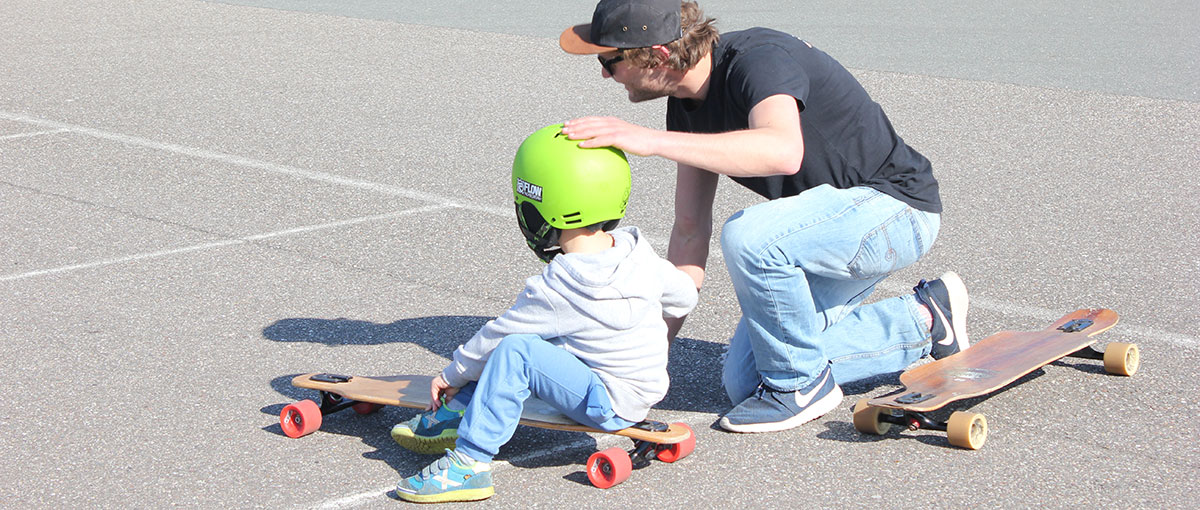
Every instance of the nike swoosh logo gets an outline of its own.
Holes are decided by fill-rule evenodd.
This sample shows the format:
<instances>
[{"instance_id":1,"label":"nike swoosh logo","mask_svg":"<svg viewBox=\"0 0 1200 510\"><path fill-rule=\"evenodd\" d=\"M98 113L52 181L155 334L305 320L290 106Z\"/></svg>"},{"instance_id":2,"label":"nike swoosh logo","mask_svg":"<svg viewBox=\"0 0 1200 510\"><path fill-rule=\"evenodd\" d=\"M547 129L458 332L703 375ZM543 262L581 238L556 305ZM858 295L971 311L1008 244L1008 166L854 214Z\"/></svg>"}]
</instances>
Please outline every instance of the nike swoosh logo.
<instances>
[{"instance_id":1,"label":"nike swoosh logo","mask_svg":"<svg viewBox=\"0 0 1200 510\"><path fill-rule=\"evenodd\" d=\"M796 403L801 408L808 406L819 393L821 388L825 385L825 379L831 375L831 373L826 373L820 380L818 384L814 388L808 395L800 395L799 392L795 392L797 396Z\"/></svg>"},{"instance_id":2,"label":"nike swoosh logo","mask_svg":"<svg viewBox=\"0 0 1200 510\"><path fill-rule=\"evenodd\" d=\"M953 325L951 323L945 316L940 307L934 306L934 310L937 314L939 319L945 327L947 333L946 338L938 342L939 345L948 346L955 342L955 333L953 329Z\"/></svg>"}]
</instances>

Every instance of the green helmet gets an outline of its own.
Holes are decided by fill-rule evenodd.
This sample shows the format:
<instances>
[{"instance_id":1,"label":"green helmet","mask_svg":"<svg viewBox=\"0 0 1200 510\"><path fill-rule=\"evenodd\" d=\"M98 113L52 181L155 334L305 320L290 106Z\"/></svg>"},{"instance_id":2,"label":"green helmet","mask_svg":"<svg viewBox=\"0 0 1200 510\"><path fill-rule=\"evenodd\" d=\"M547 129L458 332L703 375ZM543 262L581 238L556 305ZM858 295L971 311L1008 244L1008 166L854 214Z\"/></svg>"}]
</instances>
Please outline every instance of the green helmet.
<instances>
[{"instance_id":1,"label":"green helmet","mask_svg":"<svg viewBox=\"0 0 1200 510\"><path fill-rule=\"evenodd\" d=\"M624 215L631 187L630 168L624 152L611 147L597 148L579 148L579 140L571 140L561 133L562 123L541 128L523 141L513 161L512 184L518 222L530 248L545 262L549 262L559 251L558 243L561 230L599 225L605 230L613 229Z\"/></svg>"}]
</instances>

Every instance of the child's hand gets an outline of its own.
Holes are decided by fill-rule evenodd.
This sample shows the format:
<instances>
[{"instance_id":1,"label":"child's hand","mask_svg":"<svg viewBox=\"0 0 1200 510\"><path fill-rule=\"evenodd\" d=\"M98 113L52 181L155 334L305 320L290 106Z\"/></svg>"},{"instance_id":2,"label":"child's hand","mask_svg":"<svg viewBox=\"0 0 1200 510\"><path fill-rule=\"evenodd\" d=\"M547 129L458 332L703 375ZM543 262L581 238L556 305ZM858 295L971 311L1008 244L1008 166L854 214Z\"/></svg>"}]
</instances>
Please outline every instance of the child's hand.
<instances>
[{"instance_id":1,"label":"child's hand","mask_svg":"<svg viewBox=\"0 0 1200 510\"><path fill-rule=\"evenodd\" d=\"M431 387L431 401L426 410L436 410L441 404L443 398L448 401L456 395L459 389L448 384L442 375L440 374L432 380Z\"/></svg>"}]
</instances>

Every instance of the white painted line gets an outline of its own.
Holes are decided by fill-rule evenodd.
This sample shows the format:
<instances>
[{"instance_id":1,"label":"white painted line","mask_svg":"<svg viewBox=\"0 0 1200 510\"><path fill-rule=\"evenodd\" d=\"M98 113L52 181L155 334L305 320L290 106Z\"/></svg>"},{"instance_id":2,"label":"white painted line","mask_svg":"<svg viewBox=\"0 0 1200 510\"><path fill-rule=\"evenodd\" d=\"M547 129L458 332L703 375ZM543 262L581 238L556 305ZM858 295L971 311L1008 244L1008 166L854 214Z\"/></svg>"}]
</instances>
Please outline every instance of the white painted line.
<instances>
[{"instance_id":1,"label":"white painted line","mask_svg":"<svg viewBox=\"0 0 1200 510\"><path fill-rule=\"evenodd\" d=\"M1052 321L1061 317L1064 312L985 298L971 296L972 306L1012 315L1029 317L1040 320ZM1135 325L1119 324L1122 334L1134 337L1162 340L1186 347L1195 348L1200 347L1200 339L1186 335L1164 332ZM511 458L507 461L493 461L493 471L511 467L513 461L519 463L571 449L581 449L589 446L591 439L582 439L564 443L548 448L539 448ZM312 507L318 509L344 509L357 507L365 504L376 498L385 496L395 488L389 486L322 502ZM899 295L910 291L910 287L886 280L877 286L878 291ZM697 429L705 418L701 417L685 420L676 419L668 421L682 421ZM617 436L601 435L596 440L598 449L604 449L603 443L609 440L615 440Z\"/></svg>"},{"instance_id":2,"label":"white painted line","mask_svg":"<svg viewBox=\"0 0 1200 510\"><path fill-rule=\"evenodd\" d=\"M0 141L7 140L11 140L23 138L33 137L50 134L59 133L67 131L66 129L55 129L51 130L48 130L33 132L22 133L0 136Z\"/></svg>"},{"instance_id":3,"label":"white painted line","mask_svg":"<svg viewBox=\"0 0 1200 510\"><path fill-rule=\"evenodd\" d=\"M108 140L210 160L328 183L370 190L386 194L435 203L442 206L473 210L504 218L511 218L514 213L511 209L459 203L452 199L423 192L325 173L300 169L207 150L166 143L64 123L0 111L0 119L37 125L54 129L42 133L68 131ZM1026 316L1047 320L1053 320L1061 316L1059 312L1010 302L976 297L971 298L976 306L1009 314ZM1200 337L1158 330L1127 323L1123 325L1122 331L1135 336L1158 339L1177 345L1193 348L1200 348ZM885 281L879 287L889 292L907 292L907 287ZM20 274L0 278L0 282L26 277ZM99 265L124 261L119 260L93 263ZM59 272L71 269L60 268L48 271ZM163 254L169 254L176 251L169 250ZM93 266L86 264L74 268ZM714 255L720 257L719 251Z\"/></svg>"},{"instance_id":4,"label":"white painted line","mask_svg":"<svg viewBox=\"0 0 1200 510\"><path fill-rule=\"evenodd\" d=\"M327 510L351 508L359 506L375 498L384 496L396 488L393 486L389 486L327 501L311 507L316 509Z\"/></svg>"},{"instance_id":5,"label":"white painted line","mask_svg":"<svg viewBox=\"0 0 1200 510\"><path fill-rule=\"evenodd\" d=\"M0 276L0 282L12 281L72 271L163 257L177 254L248 243L301 233L323 230L388 219L445 208L453 206L440 204L426 206L397 212L356 218L323 224L305 226L274 232L243 237L160 251L144 253L97 261L23 273Z\"/></svg>"},{"instance_id":6,"label":"white painted line","mask_svg":"<svg viewBox=\"0 0 1200 510\"><path fill-rule=\"evenodd\" d=\"M581 438L577 440L565 442L550 448L540 448L532 450L524 454L511 457L507 460L496 460L492 462L492 471L496 472L512 467L513 462L519 463L568 450L584 449L592 445L593 440L589 438ZM383 496L394 490L394 486L388 486L322 502L308 508L323 510L344 509L357 507L367 503L373 499ZM607 434L596 434L595 440L598 451L606 448L605 443L616 443L622 439L618 436ZM700 426L694 423L687 423L694 429ZM406 476L401 473L396 476ZM669 420L675 422L682 420Z\"/></svg>"},{"instance_id":7,"label":"white painted line","mask_svg":"<svg viewBox=\"0 0 1200 510\"><path fill-rule=\"evenodd\" d=\"M424 202L477 211L501 217L513 217L515 213L513 209L492 207L475 204L465 204L450 198L410 189L283 165L260 161L249 158L175 144L167 143L65 123L36 118L0 111L0 119L26 123L118 142L125 144L157 150L249 168L331 184L368 190Z\"/></svg>"},{"instance_id":8,"label":"white painted line","mask_svg":"<svg viewBox=\"0 0 1200 510\"><path fill-rule=\"evenodd\" d=\"M495 460L492 464L493 472L511 468L514 463L519 464L536 459L570 450L580 450L595 446L597 452L626 441L622 436L598 433L589 433L586 437L564 442L548 448L536 448L525 453L509 457L505 460ZM324 510L353 508L365 504L375 498L385 495L394 490L394 485L325 501L306 508L311 508ZM668 423L682 422L697 430L707 427L715 418L706 412L673 412L670 416L659 414L654 418Z\"/></svg>"},{"instance_id":9,"label":"white painted line","mask_svg":"<svg viewBox=\"0 0 1200 510\"><path fill-rule=\"evenodd\" d=\"M983 297L970 295L970 308L977 307L1005 314L1032 318L1047 321L1055 321L1071 310L1053 310ZM1184 334L1165 331L1143 326L1125 321L1120 321L1115 328L1106 334L1110 336L1117 334L1125 336L1163 341L1179 346L1190 348L1200 348L1200 337ZM877 286L878 290L899 295L911 291L909 287L885 280Z\"/></svg>"}]
</instances>

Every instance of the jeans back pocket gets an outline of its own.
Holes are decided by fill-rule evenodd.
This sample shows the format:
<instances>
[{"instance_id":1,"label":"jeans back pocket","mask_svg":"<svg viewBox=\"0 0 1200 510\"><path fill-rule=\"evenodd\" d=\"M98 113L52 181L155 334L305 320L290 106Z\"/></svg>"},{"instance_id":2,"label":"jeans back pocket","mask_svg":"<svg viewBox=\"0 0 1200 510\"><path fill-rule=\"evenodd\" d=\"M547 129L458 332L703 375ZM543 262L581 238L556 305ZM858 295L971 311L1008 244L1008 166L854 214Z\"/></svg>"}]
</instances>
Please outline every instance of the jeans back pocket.
<instances>
[{"instance_id":1,"label":"jeans back pocket","mask_svg":"<svg viewBox=\"0 0 1200 510\"><path fill-rule=\"evenodd\" d=\"M858 251L847 267L850 273L856 279L870 279L885 276L913 264L928 251L936 234L936 228L925 216L929 214L907 207L866 234L862 240Z\"/></svg>"}]
</instances>

